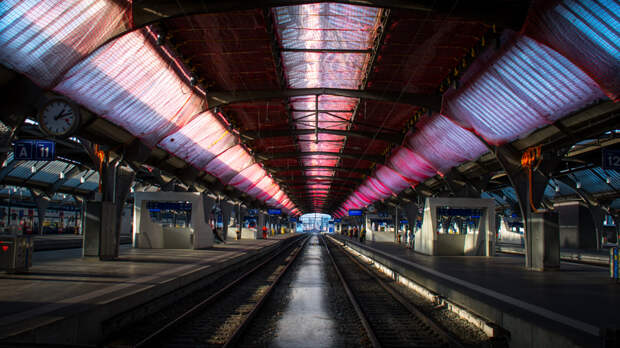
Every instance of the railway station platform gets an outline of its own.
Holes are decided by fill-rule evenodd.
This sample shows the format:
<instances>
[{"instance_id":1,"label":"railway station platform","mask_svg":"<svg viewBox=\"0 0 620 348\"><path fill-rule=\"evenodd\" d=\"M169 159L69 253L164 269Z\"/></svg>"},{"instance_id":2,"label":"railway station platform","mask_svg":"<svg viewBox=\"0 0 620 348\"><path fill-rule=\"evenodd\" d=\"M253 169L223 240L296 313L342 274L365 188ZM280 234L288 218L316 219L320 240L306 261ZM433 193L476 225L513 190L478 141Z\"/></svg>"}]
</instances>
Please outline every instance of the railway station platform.
<instances>
[{"instance_id":1,"label":"railway station platform","mask_svg":"<svg viewBox=\"0 0 620 348\"><path fill-rule=\"evenodd\" d=\"M597 265L607 267L609 264L609 249L595 250L562 249L560 251L560 259L563 261L569 261ZM515 245L498 243L496 247L497 252L508 254L524 255L525 251L523 247Z\"/></svg>"},{"instance_id":2,"label":"railway station platform","mask_svg":"<svg viewBox=\"0 0 620 348\"><path fill-rule=\"evenodd\" d=\"M53 235L33 236L34 242L34 251L40 251L55 250L75 248L82 248L83 244L83 235L60 234L58 235ZM131 237L121 235L120 242L122 244L131 244Z\"/></svg>"},{"instance_id":3,"label":"railway station platform","mask_svg":"<svg viewBox=\"0 0 620 348\"><path fill-rule=\"evenodd\" d=\"M142 309L130 315L144 315L152 307L164 305L174 300L173 296L181 296L199 288L202 282L208 281L209 276L228 267L239 266L278 247L285 240L296 235L286 234L265 239L232 241L202 250L172 249L135 249L125 245L121 247L120 255L116 261L101 261L81 257L81 249L36 252L33 257L33 266L28 274L0 274L0 347L8 342L49 343L64 345L91 345L96 343L108 332L114 331L120 315L136 308ZM175 294L181 287L187 292Z\"/></svg>"},{"instance_id":4,"label":"railway station platform","mask_svg":"<svg viewBox=\"0 0 620 348\"><path fill-rule=\"evenodd\" d=\"M331 235L360 253L412 280L434 293L509 331L511 346L549 347L602 346L605 341L616 339L620 325L618 294L620 284L611 282L607 268L598 266L563 262L559 271L537 272L524 269L524 258L519 255L499 254L495 257L449 256L427 256L393 243L368 241L363 244L340 235Z\"/></svg>"}]
</instances>

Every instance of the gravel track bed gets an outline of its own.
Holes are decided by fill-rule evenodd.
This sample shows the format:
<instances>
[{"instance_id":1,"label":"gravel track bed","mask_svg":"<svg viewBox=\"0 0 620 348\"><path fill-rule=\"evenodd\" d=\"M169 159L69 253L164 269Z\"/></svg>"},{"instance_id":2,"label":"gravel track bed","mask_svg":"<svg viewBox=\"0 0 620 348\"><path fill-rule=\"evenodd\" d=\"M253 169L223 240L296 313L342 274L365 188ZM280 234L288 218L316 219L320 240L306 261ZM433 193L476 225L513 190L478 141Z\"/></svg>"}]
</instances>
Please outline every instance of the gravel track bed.
<instances>
[{"instance_id":1,"label":"gravel track bed","mask_svg":"<svg viewBox=\"0 0 620 348\"><path fill-rule=\"evenodd\" d=\"M374 268L367 264L363 261L358 259L359 262L364 264L387 284L409 300L413 304L425 314L431 318L443 328L450 332L462 342L465 346L474 347L507 347L507 343L502 339L495 339L488 336L481 330L445 307L439 306L435 303L422 296L413 290L401 284L396 282L383 273L379 272Z\"/></svg>"},{"instance_id":2,"label":"gravel track bed","mask_svg":"<svg viewBox=\"0 0 620 348\"><path fill-rule=\"evenodd\" d=\"M441 347L446 345L444 339L418 317L411 313L380 286L370 275L363 271L345 254L343 250L329 243L329 248L347 283L353 293L379 341L385 347Z\"/></svg>"},{"instance_id":3,"label":"gravel track bed","mask_svg":"<svg viewBox=\"0 0 620 348\"><path fill-rule=\"evenodd\" d=\"M181 315L191 308L215 293L247 271L263 262L266 257L261 257L245 265L240 269L230 270L219 276L215 277L211 285L182 298L173 304L134 323L129 327L113 335L114 339L107 342L104 347L121 347L132 346L153 332ZM216 300L216 304L210 307L220 311L210 324L214 335L213 339L206 339L215 342L220 341L224 334L232 329L232 327L236 328L241 321L240 313L246 313L248 308L243 306L242 300L233 289L220 300ZM253 300L264 291L275 270L280 268L285 259L289 256L290 251L284 251L262 269L250 277L244 284L250 282L255 285L253 290L250 285L241 287L245 295L244 300L249 299ZM205 346L202 342L185 337L178 340L177 344L194 347ZM232 319L226 318L224 313L227 305L231 308L238 308L238 312L232 315ZM161 346L173 346L172 342L161 342ZM289 245L298 244L294 240L291 244L281 246L285 248ZM173 329L175 333L181 331ZM209 313L213 312L209 308ZM198 314L197 318L202 316Z\"/></svg>"}]
</instances>

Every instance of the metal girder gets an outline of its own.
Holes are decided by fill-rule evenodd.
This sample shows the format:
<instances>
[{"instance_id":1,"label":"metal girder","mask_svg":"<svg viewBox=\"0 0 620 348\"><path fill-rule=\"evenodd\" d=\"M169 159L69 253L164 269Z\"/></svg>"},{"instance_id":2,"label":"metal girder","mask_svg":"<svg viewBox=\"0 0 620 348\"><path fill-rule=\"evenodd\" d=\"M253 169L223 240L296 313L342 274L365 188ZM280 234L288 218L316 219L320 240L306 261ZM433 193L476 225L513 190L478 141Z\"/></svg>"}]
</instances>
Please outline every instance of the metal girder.
<instances>
[{"instance_id":1,"label":"metal girder","mask_svg":"<svg viewBox=\"0 0 620 348\"><path fill-rule=\"evenodd\" d=\"M478 21L518 30L521 26L527 12L529 2L514 2L510 3L493 1L462 2L455 5L453 1L443 1L432 4L431 2L422 0L409 1L399 0L335 0L331 2L365 6L370 6L395 9L410 10L447 15L473 21ZM202 13L213 13L296 5L317 2L308 0L271 0L237 1L212 0L208 1L182 0L145 0L133 2L132 9L133 27L138 27L167 18Z\"/></svg>"},{"instance_id":2,"label":"metal girder","mask_svg":"<svg viewBox=\"0 0 620 348\"><path fill-rule=\"evenodd\" d=\"M60 189L61 186L63 185L72 178L83 171L84 169L77 165L74 165L68 172L64 173L64 177L65 178L56 180L49 188L46 193L50 196L51 196Z\"/></svg>"},{"instance_id":3,"label":"metal girder","mask_svg":"<svg viewBox=\"0 0 620 348\"><path fill-rule=\"evenodd\" d=\"M293 171L299 171L314 170L321 169L338 171L353 172L359 173L361 174L368 175L371 173L371 169L355 168L341 167L321 166L296 166L292 167L268 167L272 170L279 173Z\"/></svg>"},{"instance_id":4,"label":"metal girder","mask_svg":"<svg viewBox=\"0 0 620 348\"><path fill-rule=\"evenodd\" d=\"M1 169L0 170L0 182L4 181L4 180L13 169L17 166L20 161L18 161L12 160L12 161L6 164L6 166Z\"/></svg>"},{"instance_id":5,"label":"metal girder","mask_svg":"<svg viewBox=\"0 0 620 348\"><path fill-rule=\"evenodd\" d=\"M313 175L309 176L303 176L301 177L307 180L316 180L316 179L320 180L337 181L354 182L361 183L363 179L357 178L353 178L334 176L326 176L316 175Z\"/></svg>"},{"instance_id":6,"label":"metal girder","mask_svg":"<svg viewBox=\"0 0 620 348\"><path fill-rule=\"evenodd\" d=\"M440 94L420 94L393 92L376 92L365 90L329 88L300 88L298 89L265 90L235 91L237 92L217 91L212 91L207 93L207 104L210 109L216 107L242 102L301 96L314 95L332 95L381 101L396 103L407 104L423 107L436 111L440 111L442 98Z\"/></svg>"},{"instance_id":7,"label":"metal girder","mask_svg":"<svg viewBox=\"0 0 620 348\"><path fill-rule=\"evenodd\" d=\"M298 193L317 192L333 193L342 194L347 194L351 191L346 189L327 188L323 188L315 189L311 190L304 186L291 186L289 191L292 193Z\"/></svg>"},{"instance_id":8,"label":"metal girder","mask_svg":"<svg viewBox=\"0 0 620 348\"><path fill-rule=\"evenodd\" d=\"M315 152L291 152L271 153L265 152L261 153L257 153L256 156L265 160L281 159L314 156L326 156L346 158L357 160L364 160L369 161L375 163L382 164L385 158L381 156L372 155L356 154L347 153L329 152L317 151Z\"/></svg>"},{"instance_id":9,"label":"metal girder","mask_svg":"<svg viewBox=\"0 0 620 348\"><path fill-rule=\"evenodd\" d=\"M246 132L242 134L242 137L252 140L277 137L284 137L302 135L313 135L317 133L356 137L379 140L391 143L397 145L401 145L404 138L404 134L392 132L375 132L353 131L334 129L317 128L313 129L292 129L269 130L250 132Z\"/></svg>"}]
</instances>

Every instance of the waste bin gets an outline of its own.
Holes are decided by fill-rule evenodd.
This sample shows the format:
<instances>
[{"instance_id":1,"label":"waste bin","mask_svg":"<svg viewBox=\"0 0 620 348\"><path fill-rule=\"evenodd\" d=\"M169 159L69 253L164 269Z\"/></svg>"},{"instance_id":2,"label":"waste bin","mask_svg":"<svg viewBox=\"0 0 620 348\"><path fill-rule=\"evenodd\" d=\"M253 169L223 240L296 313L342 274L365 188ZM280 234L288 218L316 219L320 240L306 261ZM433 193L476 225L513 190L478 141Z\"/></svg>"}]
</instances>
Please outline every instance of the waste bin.
<instances>
[{"instance_id":1,"label":"waste bin","mask_svg":"<svg viewBox=\"0 0 620 348\"><path fill-rule=\"evenodd\" d=\"M14 235L0 235L0 270L4 270L8 273L14 273L27 272L32 265L33 241L30 236Z\"/></svg>"}]
</instances>

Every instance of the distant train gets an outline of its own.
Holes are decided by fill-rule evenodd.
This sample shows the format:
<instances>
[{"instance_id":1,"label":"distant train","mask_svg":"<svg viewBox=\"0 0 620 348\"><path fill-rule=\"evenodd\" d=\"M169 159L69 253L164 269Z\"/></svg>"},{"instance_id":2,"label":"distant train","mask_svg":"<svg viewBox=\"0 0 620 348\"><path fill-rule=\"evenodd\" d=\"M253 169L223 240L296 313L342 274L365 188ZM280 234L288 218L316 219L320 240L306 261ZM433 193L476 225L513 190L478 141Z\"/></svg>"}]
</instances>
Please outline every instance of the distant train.
<instances>
[{"instance_id":1,"label":"distant train","mask_svg":"<svg viewBox=\"0 0 620 348\"><path fill-rule=\"evenodd\" d=\"M39 225L38 211L36 207L21 203L10 206L10 213L8 204L0 204L0 231L8 231L26 234L37 234ZM43 234L79 234L81 227L80 208L69 205L60 207L52 207L48 208L43 223Z\"/></svg>"}]
</instances>

